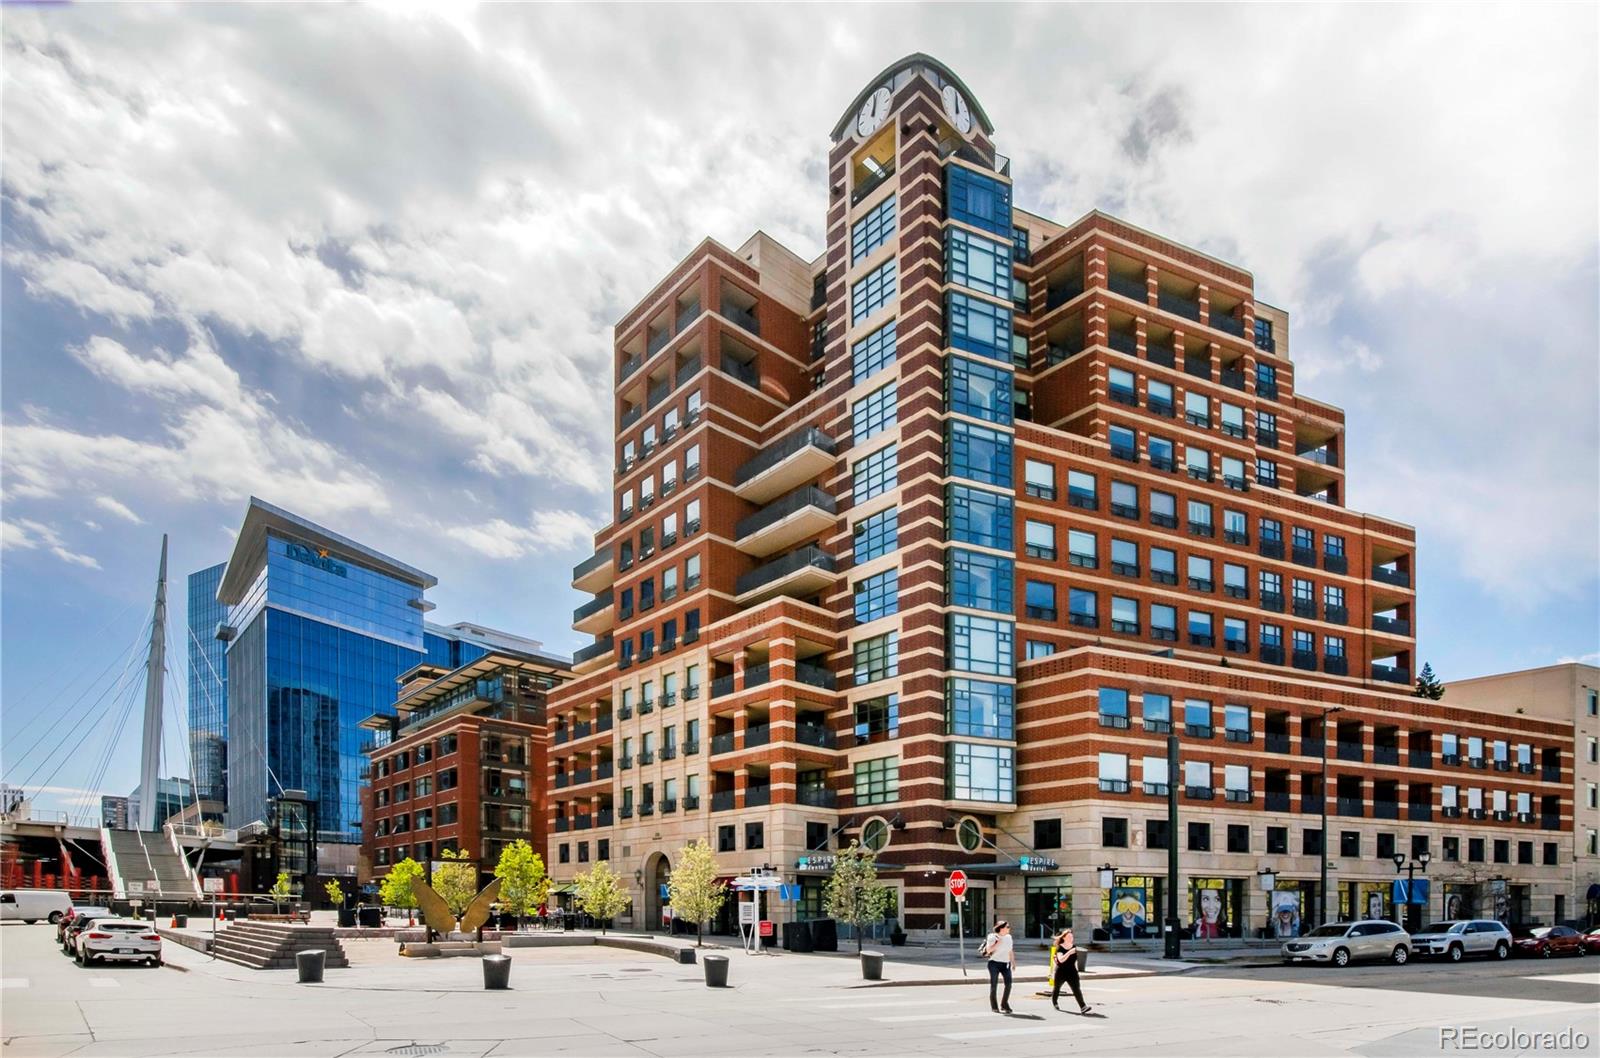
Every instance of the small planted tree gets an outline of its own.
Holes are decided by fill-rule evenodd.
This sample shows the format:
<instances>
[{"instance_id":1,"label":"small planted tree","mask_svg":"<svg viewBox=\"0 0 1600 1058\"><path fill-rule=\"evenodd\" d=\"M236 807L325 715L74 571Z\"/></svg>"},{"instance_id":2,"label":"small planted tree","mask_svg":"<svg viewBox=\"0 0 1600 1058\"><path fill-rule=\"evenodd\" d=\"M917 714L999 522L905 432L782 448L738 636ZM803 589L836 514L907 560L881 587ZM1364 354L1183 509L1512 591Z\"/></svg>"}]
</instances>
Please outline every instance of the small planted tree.
<instances>
[{"instance_id":1,"label":"small planted tree","mask_svg":"<svg viewBox=\"0 0 1600 1058\"><path fill-rule=\"evenodd\" d=\"M411 883L413 879L424 877L424 870L421 864L408 857L393 865L383 879L380 888L380 898L385 905L408 910L408 920L411 913L417 906Z\"/></svg>"},{"instance_id":2,"label":"small planted tree","mask_svg":"<svg viewBox=\"0 0 1600 1058\"><path fill-rule=\"evenodd\" d=\"M282 906L292 895L292 886L289 871L280 871L268 894L278 908L278 913L282 914Z\"/></svg>"},{"instance_id":3,"label":"small planted tree","mask_svg":"<svg viewBox=\"0 0 1600 1058\"><path fill-rule=\"evenodd\" d=\"M580 909L600 922L604 935L608 922L627 909L632 900L619 878L610 868L608 861L599 861L589 870L578 874L574 880L576 887L576 901Z\"/></svg>"},{"instance_id":4,"label":"small planted tree","mask_svg":"<svg viewBox=\"0 0 1600 1058\"><path fill-rule=\"evenodd\" d=\"M862 949L862 929L868 924L882 919L890 906L891 892L878 883L874 852L853 839L850 846L837 854L833 872L824 889L824 906L829 915L839 921L848 923L855 929L859 953Z\"/></svg>"},{"instance_id":5,"label":"small planted tree","mask_svg":"<svg viewBox=\"0 0 1600 1058\"><path fill-rule=\"evenodd\" d=\"M1443 699L1445 688L1432 669L1430 663L1425 663L1418 676L1414 696L1434 700Z\"/></svg>"},{"instance_id":6,"label":"small planted tree","mask_svg":"<svg viewBox=\"0 0 1600 1058\"><path fill-rule=\"evenodd\" d=\"M336 879L325 882L324 889L328 899L336 909L344 907L346 895L339 881Z\"/></svg>"},{"instance_id":7,"label":"small planted tree","mask_svg":"<svg viewBox=\"0 0 1600 1058\"><path fill-rule=\"evenodd\" d=\"M459 919L478 893L478 871L476 861L464 850L454 850L446 848L440 852L441 864L434 874L431 886L446 903L452 914Z\"/></svg>"},{"instance_id":8,"label":"small planted tree","mask_svg":"<svg viewBox=\"0 0 1600 1058\"><path fill-rule=\"evenodd\" d=\"M519 927L522 919L532 914L547 900L551 883L541 857L526 840L519 839L513 843L504 847L494 870L495 877L501 880L500 902L519 918Z\"/></svg>"},{"instance_id":9,"label":"small planted tree","mask_svg":"<svg viewBox=\"0 0 1600 1058\"><path fill-rule=\"evenodd\" d=\"M674 916L694 921L697 934L697 947L703 946L703 928L705 922L716 916L726 900L727 888L717 880L717 871L714 855L708 844L702 840L690 843L680 850L677 861L669 876L669 897Z\"/></svg>"}]
</instances>

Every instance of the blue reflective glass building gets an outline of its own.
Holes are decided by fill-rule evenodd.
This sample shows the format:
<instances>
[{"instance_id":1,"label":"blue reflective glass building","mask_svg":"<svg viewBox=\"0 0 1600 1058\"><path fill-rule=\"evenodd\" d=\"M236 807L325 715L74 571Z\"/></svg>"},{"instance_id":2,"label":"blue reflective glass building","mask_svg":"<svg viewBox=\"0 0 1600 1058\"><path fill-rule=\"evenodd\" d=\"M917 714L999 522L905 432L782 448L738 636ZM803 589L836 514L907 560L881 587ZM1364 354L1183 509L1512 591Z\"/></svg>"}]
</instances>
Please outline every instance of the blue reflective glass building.
<instances>
[{"instance_id":1,"label":"blue reflective glass building","mask_svg":"<svg viewBox=\"0 0 1600 1058\"><path fill-rule=\"evenodd\" d=\"M187 618L188 700L191 758L197 795L201 800L226 801L227 682L226 677L226 644L216 637L217 628L227 622L227 608L216 599L226 562L190 574L187 583Z\"/></svg>"},{"instance_id":2,"label":"blue reflective glass building","mask_svg":"<svg viewBox=\"0 0 1600 1058\"><path fill-rule=\"evenodd\" d=\"M425 592L437 578L252 496L234 550L219 580L215 598L228 609L228 619L216 634L226 641L227 821L234 826L268 818L268 801L286 789L302 789L316 802L321 842L360 842L361 719L393 710L397 677L435 651L447 654L452 648L447 638L428 635L424 630Z\"/></svg>"}]
</instances>

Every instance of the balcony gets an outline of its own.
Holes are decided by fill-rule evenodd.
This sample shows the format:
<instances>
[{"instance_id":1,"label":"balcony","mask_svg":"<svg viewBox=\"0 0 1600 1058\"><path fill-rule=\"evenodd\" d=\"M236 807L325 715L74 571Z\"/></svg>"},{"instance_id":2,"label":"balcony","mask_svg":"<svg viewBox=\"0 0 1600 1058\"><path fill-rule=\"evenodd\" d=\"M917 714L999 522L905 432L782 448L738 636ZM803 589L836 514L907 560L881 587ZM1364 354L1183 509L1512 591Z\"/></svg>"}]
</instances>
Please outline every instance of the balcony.
<instances>
[{"instance_id":1,"label":"balcony","mask_svg":"<svg viewBox=\"0 0 1600 1058\"><path fill-rule=\"evenodd\" d=\"M1220 373L1220 380L1222 385L1240 391L1244 391L1246 387L1244 373L1238 369L1224 368ZM1234 436L1243 437L1242 432Z\"/></svg>"},{"instance_id":2,"label":"balcony","mask_svg":"<svg viewBox=\"0 0 1600 1058\"><path fill-rule=\"evenodd\" d=\"M590 671L598 666L613 653L613 636L608 632L594 643L574 651L572 664L575 671Z\"/></svg>"},{"instance_id":3,"label":"balcony","mask_svg":"<svg viewBox=\"0 0 1600 1058\"><path fill-rule=\"evenodd\" d=\"M677 800L670 798L664 798L660 804L660 810L663 815L676 812L678 805Z\"/></svg>"},{"instance_id":4,"label":"balcony","mask_svg":"<svg viewBox=\"0 0 1600 1058\"><path fill-rule=\"evenodd\" d=\"M726 754L732 752L734 748L734 736L732 732L713 735L710 742L710 751L712 755Z\"/></svg>"},{"instance_id":5,"label":"balcony","mask_svg":"<svg viewBox=\"0 0 1600 1058\"><path fill-rule=\"evenodd\" d=\"M1373 748L1372 760L1374 764L1398 765L1400 760L1400 751L1397 745L1388 746L1378 745Z\"/></svg>"},{"instance_id":6,"label":"balcony","mask_svg":"<svg viewBox=\"0 0 1600 1058\"><path fill-rule=\"evenodd\" d=\"M699 741L690 739L685 741L683 748L683 753L685 757L698 754L700 747Z\"/></svg>"},{"instance_id":7,"label":"balcony","mask_svg":"<svg viewBox=\"0 0 1600 1058\"><path fill-rule=\"evenodd\" d=\"M1115 351L1131 356L1137 356L1137 338L1135 334L1121 331L1111 331L1108 335L1108 345ZM1134 403L1137 397L1130 393L1129 395L1134 397Z\"/></svg>"},{"instance_id":8,"label":"balcony","mask_svg":"<svg viewBox=\"0 0 1600 1058\"><path fill-rule=\"evenodd\" d=\"M1264 737L1265 748L1270 752L1286 754L1292 751L1290 737L1287 733L1268 732Z\"/></svg>"},{"instance_id":9,"label":"balcony","mask_svg":"<svg viewBox=\"0 0 1600 1058\"><path fill-rule=\"evenodd\" d=\"M735 540L740 551L753 556L764 558L786 550L803 541L814 538L832 529L836 522L837 505L833 497L807 484L769 503L760 510L740 520L735 527Z\"/></svg>"},{"instance_id":10,"label":"balcony","mask_svg":"<svg viewBox=\"0 0 1600 1058\"><path fill-rule=\"evenodd\" d=\"M1407 809L1407 818L1412 821L1432 821L1433 814L1431 805L1422 803L1409 803Z\"/></svg>"},{"instance_id":11,"label":"balcony","mask_svg":"<svg viewBox=\"0 0 1600 1058\"><path fill-rule=\"evenodd\" d=\"M614 765L612 761L603 761L595 767L595 778L597 781L611 779L614 773Z\"/></svg>"},{"instance_id":12,"label":"balcony","mask_svg":"<svg viewBox=\"0 0 1600 1058\"><path fill-rule=\"evenodd\" d=\"M655 761L655 751L646 749L641 751L638 756L638 762L641 767L653 764Z\"/></svg>"},{"instance_id":13,"label":"balcony","mask_svg":"<svg viewBox=\"0 0 1600 1058\"><path fill-rule=\"evenodd\" d=\"M1376 819L1399 819L1400 815L1398 802L1392 801L1382 801L1374 800L1372 808L1372 817Z\"/></svg>"},{"instance_id":14,"label":"balcony","mask_svg":"<svg viewBox=\"0 0 1600 1058\"><path fill-rule=\"evenodd\" d=\"M1372 680L1400 684L1410 684L1409 674L1403 669L1397 667L1382 665L1374 663L1372 667Z\"/></svg>"},{"instance_id":15,"label":"balcony","mask_svg":"<svg viewBox=\"0 0 1600 1058\"><path fill-rule=\"evenodd\" d=\"M619 762L619 768L624 771L632 769L635 762L633 757L629 756L623 756Z\"/></svg>"},{"instance_id":16,"label":"balcony","mask_svg":"<svg viewBox=\"0 0 1600 1058\"><path fill-rule=\"evenodd\" d=\"M1337 624L1348 624L1348 612L1346 606L1333 604L1324 604L1324 618L1327 622Z\"/></svg>"},{"instance_id":17,"label":"balcony","mask_svg":"<svg viewBox=\"0 0 1600 1058\"><path fill-rule=\"evenodd\" d=\"M730 674L713 678L710 689L710 697L714 699L734 693L735 688L734 676Z\"/></svg>"},{"instance_id":18,"label":"balcony","mask_svg":"<svg viewBox=\"0 0 1600 1058\"><path fill-rule=\"evenodd\" d=\"M1403 588L1409 588L1411 584L1409 573L1396 567L1392 567L1381 565L1374 565L1371 571L1371 579L1378 582Z\"/></svg>"},{"instance_id":19,"label":"balcony","mask_svg":"<svg viewBox=\"0 0 1600 1058\"><path fill-rule=\"evenodd\" d=\"M641 818L652 817L655 813L655 806L653 802L644 802L639 807L639 814Z\"/></svg>"},{"instance_id":20,"label":"balcony","mask_svg":"<svg viewBox=\"0 0 1600 1058\"><path fill-rule=\"evenodd\" d=\"M1108 276L1108 287L1112 292L1147 306L1149 304L1148 285L1145 276L1126 276L1111 272Z\"/></svg>"},{"instance_id":21,"label":"balcony","mask_svg":"<svg viewBox=\"0 0 1600 1058\"><path fill-rule=\"evenodd\" d=\"M768 662L747 665L744 674L744 688L749 689L770 683L771 675L771 668Z\"/></svg>"},{"instance_id":22,"label":"balcony","mask_svg":"<svg viewBox=\"0 0 1600 1058\"><path fill-rule=\"evenodd\" d=\"M1362 798L1336 797L1336 815L1352 817L1362 817L1364 813L1364 806Z\"/></svg>"},{"instance_id":23,"label":"balcony","mask_svg":"<svg viewBox=\"0 0 1600 1058\"><path fill-rule=\"evenodd\" d=\"M1348 658L1342 655L1325 655L1323 661L1323 669L1327 674L1343 676L1348 675Z\"/></svg>"},{"instance_id":24,"label":"balcony","mask_svg":"<svg viewBox=\"0 0 1600 1058\"><path fill-rule=\"evenodd\" d=\"M781 594L801 598L817 594L836 580L836 564L833 558L814 545L808 545L740 576L736 582L736 603L746 606Z\"/></svg>"},{"instance_id":25,"label":"balcony","mask_svg":"<svg viewBox=\"0 0 1600 1058\"><path fill-rule=\"evenodd\" d=\"M572 624L575 631L583 632L591 635L609 631L615 624L614 596L613 589L609 587L596 595L594 599L574 609Z\"/></svg>"},{"instance_id":26,"label":"balcony","mask_svg":"<svg viewBox=\"0 0 1600 1058\"><path fill-rule=\"evenodd\" d=\"M700 805L700 799L698 795L690 794L683 797L681 804L684 811L690 811L697 810Z\"/></svg>"},{"instance_id":27,"label":"balcony","mask_svg":"<svg viewBox=\"0 0 1600 1058\"><path fill-rule=\"evenodd\" d=\"M711 795L710 810L714 812L732 810L735 806L735 793L732 789L724 791L715 792Z\"/></svg>"},{"instance_id":28,"label":"balcony","mask_svg":"<svg viewBox=\"0 0 1600 1058\"><path fill-rule=\"evenodd\" d=\"M1208 356L1185 357L1184 368L1185 374L1207 380L1211 379L1211 362Z\"/></svg>"},{"instance_id":29,"label":"balcony","mask_svg":"<svg viewBox=\"0 0 1600 1058\"><path fill-rule=\"evenodd\" d=\"M1317 665L1317 656L1314 651L1294 650L1292 654L1291 663L1294 668L1306 671L1316 671Z\"/></svg>"},{"instance_id":30,"label":"balcony","mask_svg":"<svg viewBox=\"0 0 1600 1058\"><path fill-rule=\"evenodd\" d=\"M611 549L607 546L598 550L588 559L574 567L572 574L572 586L579 591L594 593L608 589L612 586L616 572Z\"/></svg>"},{"instance_id":31,"label":"balcony","mask_svg":"<svg viewBox=\"0 0 1600 1058\"><path fill-rule=\"evenodd\" d=\"M630 705L626 704L622 704L617 708L616 713L617 717L622 720L630 720L635 714L634 708Z\"/></svg>"},{"instance_id":32,"label":"balcony","mask_svg":"<svg viewBox=\"0 0 1600 1058\"><path fill-rule=\"evenodd\" d=\"M797 790L797 803L804 805L825 808L836 808L838 799L836 791L824 788L804 787Z\"/></svg>"},{"instance_id":33,"label":"balcony","mask_svg":"<svg viewBox=\"0 0 1600 1058\"><path fill-rule=\"evenodd\" d=\"M1272 612L1280 613L1284 612L1284 598L1280 592L1263 592L1259 600L1261 609Z\"/></svg>"},{"instance_id":34,"label":"balcony","mask_svg":"<svg viewBox=\"0 0 1600 1058\"><path fill-rule=\"evenodd\" d=\"M858 180L852 192L851 201L852 206L858 204L884 183L895 171L895 166L891 163L885 168L881 168Z\"/></svg>"},{"instance_id":35,"label":"balcony","mask_svg":"<svg viewBox=\"0 0 1600 1058\"><path fill-rule=\"evenodd\" d=\"M796 662L796 680L801 683L822 689L831 690L837 689L837 678L831 670L819 665L802 662Z\"/></svg>"},{"instance_id":36,"label":"balcony","mask_svg":"<svg viewBox=\"0 0 1600 1058\"><path fill-rule=\"evenodd\" d=\"M752 503L764 504L813 480L833 467L836 445L833 439L814 427L802 427L777 441L749 460L735 472L735 495Z\"/></svg>"},{"instance_id":37,"label":"balcony","mask_svg":"<svg viewBox=\"0 0 1600 1058\"><path fill-rule=\"evenodd\" d=\"M1291 798L1287 791L1276 792L1270 791L1264 795L1264 806L1269 811L1286 812L1290 810Z\"/></svg>"},{"instance_id":38,"label":"balcony","mask_svg":"<svg viewBox=\"0 0 1600 1058\"><path fill-rule=\"evenodd\" d=\"M747 725L745 732L745 749L769 744L771 740L771 728L769 723Z\"/></svg>"},{"instance_id":39,"label":"balcony","mask_svg":"<svg viewBox=\"0 0 1600 1058\"><path fill-rule=\"evenodd\" d=\"M1198 322L1200 321L1200 305L1198 300L1181 295L1171 291L1160 291L1156 302L1162 310Z\"/></svg>"},{"instance_id":40,"label":"balcony","mask_svg":"<svg viewBox=\"0 0 1600 1058\"><path fill-rule=\"evenodd\" d=\"M1176 352L1172 344L1156 345L1147 342L1146 353L1146 358L1148 362L1169 368L1174 368L1176 363Z\"/></svg>"},{"instance_id":41,"label":"balcony","mask_svg":"<svg viewBox=\"0 0 1600 1058\"><path fill-rule=\"evenodd\" d=\"M1284 556L1284 547L1281 538L1264 538L1259 541L1258 550L1262 557L1281 560Z\"/></svg>"},{"instance_id":42,"label":"balcony","mask_svg":"<svg viewBox=\"0 0 1600 1058\"><path fill-rule=\"evenodd\" d=\"M1410 636L1410 624L1408 620L1402 618L1376 615L1372 619L1372 627L1374 631L1405 637Z\"/></svg>"},{"instance_id":43,"label":"balcony","mask_svg":"<svg viewBox=\"0 0 1600 1058\"><path fill-rule=\"evenodd\" d=\"M745 807L750 808L771 805L771 785L749 786L745 793Z\"/></svg>"},{"instance_id":44,"label":"balcony","mask_svg":"<svg viewBox=\"0 0 1600 1058\"><path fill-rule=\"evenodd\" d=\"M833 731L824 725L804 722L797 724L796 741L801 744L831 749L836 747L837 741Z\"/></svg>"},{"instance_id":45,"label":"balcony","mask_svg":"<svg viewBox=\"0 0 1600 1058\"><path fill-rule=\"evenodd\" d=\"M624 803L619 810L618 814L621 819L632 819L635 813L633 805Z\"/></svg>"}]
</instances>

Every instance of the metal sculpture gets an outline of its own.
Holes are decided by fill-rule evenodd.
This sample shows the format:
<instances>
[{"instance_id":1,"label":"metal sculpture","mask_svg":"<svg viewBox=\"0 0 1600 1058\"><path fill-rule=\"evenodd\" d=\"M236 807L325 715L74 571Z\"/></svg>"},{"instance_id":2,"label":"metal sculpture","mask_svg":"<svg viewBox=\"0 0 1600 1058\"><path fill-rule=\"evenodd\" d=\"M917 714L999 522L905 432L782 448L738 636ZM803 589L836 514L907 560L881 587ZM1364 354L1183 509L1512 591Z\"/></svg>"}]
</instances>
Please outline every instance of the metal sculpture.
<instances>
[{"instance_id":1,"label":"metal sculpture","mask_svg":"<svg viewBox=\"0 0 1600 1058\"><path fill-rule=\"evenodd\" d=\"M491 907L498 898L502 879L495 879L475 896L458 920L446 901L429 885L419 877L412 879L411 884L418 905L431 934L436 932L447 938L455 931L474 934L481 942L481 929L491 914Z\"/></svg>"}]
</instances>

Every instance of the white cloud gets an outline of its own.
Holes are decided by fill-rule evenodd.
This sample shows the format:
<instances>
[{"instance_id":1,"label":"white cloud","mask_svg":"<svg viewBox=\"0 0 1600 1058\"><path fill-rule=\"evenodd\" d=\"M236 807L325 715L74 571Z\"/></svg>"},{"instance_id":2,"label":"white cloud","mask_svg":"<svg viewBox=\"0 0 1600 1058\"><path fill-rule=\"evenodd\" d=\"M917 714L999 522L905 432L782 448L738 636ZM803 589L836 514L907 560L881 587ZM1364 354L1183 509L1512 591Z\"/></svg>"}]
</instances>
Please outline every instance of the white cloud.
<instances>
[{"instance_id":1,"label":"white cloud","mask_svg":"<svg viewBox=\"0 0 1600 1058\"><path fill-rule=\"evenodd\" d=\"M8 520L0 522L0 546L9 550L44 550L65 562L93 569L101 569L99 561L87 554L71 549L56 530L45 524L27 519Z\"/></svg>"},{"instance_id":2,"label":"white cloud","mask_svg":"<svg viewBox=\"0 0 1600 1058\"><path fill-rule=\"evenodd\" d=\"M514 525L503 519L495 518L483 523L452 527L446 530L447 536L460 541L479 553L494 559L512 559L535 553L569 551L592 544L594 529L581 515L571 511L534 511L527 525Z\"/></svg>"},{"instance_id":3,"label":"white cloud","mask_svg":"<svg viewBox=\"0 0 1600 1058\"><path fill-rule=\"evenodd\" d=\"M95 506L124 520L134 524L143 524L143 519L124 504L113 497L105 496L99 496L94 501Z\"/></svg>"}]
</instances>

